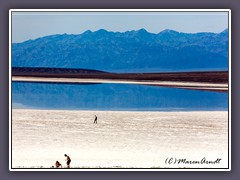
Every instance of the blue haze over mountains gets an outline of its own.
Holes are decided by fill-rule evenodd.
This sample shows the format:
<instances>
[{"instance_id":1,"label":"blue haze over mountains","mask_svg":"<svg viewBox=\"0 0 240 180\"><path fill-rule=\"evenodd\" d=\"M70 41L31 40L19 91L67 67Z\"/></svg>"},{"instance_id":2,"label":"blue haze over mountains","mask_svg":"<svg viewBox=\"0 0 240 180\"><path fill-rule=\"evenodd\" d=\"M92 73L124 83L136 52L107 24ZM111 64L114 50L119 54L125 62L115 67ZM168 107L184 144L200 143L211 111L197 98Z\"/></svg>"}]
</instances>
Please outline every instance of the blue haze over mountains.
<instances>
[{"instance_id":1,"label":"blue haze over mountains","mask_svg":"<svg viewBox=\"0 0 240 180\"><path fill-rule=\"evenodd\" d=\"M69 35L65 34L48 36L19 43L12 43L12 67L45 67L76 68L93 69L114 72L160 72L165 71L224 70L228 70L228 28L220 33L200 33L192 34L182 33L171 30L165 30L157 34L148 33L144 28L137 31L128 31L124 33L114 32L109 32L103 29L95 32L87 31L79 35ZM65 109L116 110L203 110L226 110L228 107L228 94L204 91L157 87L140 85L120 84L61 84L29 83L12 83L12 93L13 107L18 108Z\"/></svg>"},{"instance_id":2,"label":"blue haze over mountains","mask_svg":"<svg viewBox=\"0 0 240 180\"><path fill-rule=\"evenodd\" d=\"M103 29L94 32L88 31L78 35L71 35L65 34L48 36L32 40L26 41L22 43L12 43L12 67L54 67L77 68L93 69L114 72L150 72L173 71L211 70L219 69L224 70L228 69L228 28L220 33L198 33L194 34L182 33L171 30L165 30L157 34L148 33L144 28L136 31L127 31L123 33L117 32L110 32Z\"/></svg>"}]
</instances>

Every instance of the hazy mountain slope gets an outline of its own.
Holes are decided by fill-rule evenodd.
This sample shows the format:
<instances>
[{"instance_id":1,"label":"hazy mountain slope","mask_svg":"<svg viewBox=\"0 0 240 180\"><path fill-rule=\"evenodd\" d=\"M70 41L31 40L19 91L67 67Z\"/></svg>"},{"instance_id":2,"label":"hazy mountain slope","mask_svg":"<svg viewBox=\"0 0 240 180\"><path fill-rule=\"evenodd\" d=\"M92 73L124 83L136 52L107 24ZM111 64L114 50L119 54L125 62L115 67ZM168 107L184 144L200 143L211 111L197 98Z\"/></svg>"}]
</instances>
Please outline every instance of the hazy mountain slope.
<instances>
[{"instance_id":1,"label":"hazy mountain slope","mask_svg":"<svg viewBox=\"0 0 240 180\"><path fill-rule=\"evenodd\" d=\"M109 71L129 71L133 72L140 71L144 72L159 71L167 71L165 70L175 71L201 69L228 69L228 29L220 33L199 33L193 34L181 33L171 30L165 30L157 34L148 33L144 28L137 31L128 31L123 33L115 32L109 32L102 29L94 32L87 31L82 34L76 35L67 35L67 34L47 36L33 40L26 41L22 43L14 43L12 46L12 66L17 67L56 67L79 68L93 69Z\"/></svg>"},{"instance_id":2,"label":"hazy mountain slope","mask_svg":"<svg viewBox=\"0 0 240 180\"><path fill-rule=\"evenodd\" d=\"M123 33L101 30L94 32L88 31L79 35L69 35L65 34L48 36L19 43L12 44L12 67L43 67L74 68L89 69L110 72L149 72L199 70L228 69L228 29L220 33L199 33L193 34L181 33L171 30L166 30L156 34L150 33L143 29L136 31L128 31ZM12 98L14 103L21 107L30 107L52 109L56 108L65 109L123 109L127 110L132 109L147 110L145 109L158 110L164 108L170 109L179 108L195 110L196 109L226 109L228 106L228 95L224 93L217 93L168 88L133 85L107 84L89 85L40 84L35 83L12 83Z\"/></svg>"}]
</instances>

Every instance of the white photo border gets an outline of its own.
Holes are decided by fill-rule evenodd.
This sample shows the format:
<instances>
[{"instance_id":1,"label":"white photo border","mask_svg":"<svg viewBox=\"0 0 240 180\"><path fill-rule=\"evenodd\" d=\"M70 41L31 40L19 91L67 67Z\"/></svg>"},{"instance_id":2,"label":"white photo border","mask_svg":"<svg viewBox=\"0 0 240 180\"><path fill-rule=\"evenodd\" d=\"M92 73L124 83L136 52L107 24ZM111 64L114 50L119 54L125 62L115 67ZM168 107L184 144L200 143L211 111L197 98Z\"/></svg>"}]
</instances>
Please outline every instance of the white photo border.
<instances>
[{"instance_id":1,"label":"white photo border","mask_svg":"<svg viewBox=\"0 0 240 180\"><path fill-rule=\"evenodd\" d=\"M231 171L231 9L10 9L9 12L9 171ZM228 12L228 28L229 32L228 37L228 73L229 77L228 82L228 168L161 168L157 169L153 168L94 168L81 168L61 169L61 170L53 168L12 168L12 57L12 12Z\"/></svg>"}]
</instances>

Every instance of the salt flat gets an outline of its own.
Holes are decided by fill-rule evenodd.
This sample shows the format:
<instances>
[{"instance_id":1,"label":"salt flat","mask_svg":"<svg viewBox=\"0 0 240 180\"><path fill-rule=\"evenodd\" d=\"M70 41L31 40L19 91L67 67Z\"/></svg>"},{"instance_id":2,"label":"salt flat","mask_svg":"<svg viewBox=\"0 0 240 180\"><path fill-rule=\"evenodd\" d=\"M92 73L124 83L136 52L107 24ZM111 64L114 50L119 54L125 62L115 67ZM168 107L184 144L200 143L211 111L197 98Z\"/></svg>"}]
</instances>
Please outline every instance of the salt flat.
<instances>
[{"instance_id":1,"label":"salt flat","mask_svg":"<svg viewBox=\"0 0 240 180\"><path fill-rule=\"evenodd\" d=\"M178 112L152 112L106 111L48 110L18 109L12 109L12 167L26 167L39 167L48 168L54 165L56 160L60 161L64 167L66 166L64 154L68 154L72 160L71 167L80 168L118 167L129 168L183 168L187 167L194 168L198 167L217 168L228 168L228 111L200 111ZM210 161L214 161L218 158L222 159L219 164L187 164L183 163L177 164L166 164L166 158L180 159L184 158L189 161L197 161L204 158ZM94 115L98 115L98 124L93 124Z\"/></svg>"}]
</instances>

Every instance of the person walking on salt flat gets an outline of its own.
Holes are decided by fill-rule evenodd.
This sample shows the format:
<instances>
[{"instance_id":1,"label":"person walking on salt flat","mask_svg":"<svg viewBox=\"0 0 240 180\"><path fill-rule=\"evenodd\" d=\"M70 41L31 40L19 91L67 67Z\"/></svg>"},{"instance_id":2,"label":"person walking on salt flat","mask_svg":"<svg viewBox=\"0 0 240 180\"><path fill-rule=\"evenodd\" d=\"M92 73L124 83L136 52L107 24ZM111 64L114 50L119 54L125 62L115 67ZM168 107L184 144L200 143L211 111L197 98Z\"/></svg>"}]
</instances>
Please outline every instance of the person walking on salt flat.
<instances>
[{"instance_id":1,"label":"person walking on salt flat","mask_svg":"<svg viewBox=\"0 0 240 180\"><path fill-rule=\"evenodd\" d=\"M97 124L97 116L95 115L94 125L95 124Z\"/></svg>"}]
</instances>

